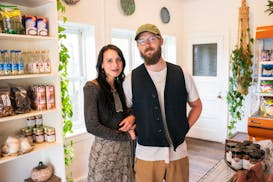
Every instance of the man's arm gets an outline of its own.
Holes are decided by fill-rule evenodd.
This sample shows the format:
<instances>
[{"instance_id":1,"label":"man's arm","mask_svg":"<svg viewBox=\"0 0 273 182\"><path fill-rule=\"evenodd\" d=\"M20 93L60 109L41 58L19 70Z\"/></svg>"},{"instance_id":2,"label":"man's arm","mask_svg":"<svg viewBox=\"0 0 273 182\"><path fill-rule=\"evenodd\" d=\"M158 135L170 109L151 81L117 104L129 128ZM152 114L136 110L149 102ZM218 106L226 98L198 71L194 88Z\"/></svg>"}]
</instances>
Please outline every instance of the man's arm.
<instances>
[{"instance_id":1,"label":"man's arm","mask_svg":"<svg viewBox=\"0 0 273 182\"><path fill-rule=\"evenodd\" d=\"M199 97L198 99L192 102L188 102L188 103L191 108L191 109L188 116L189 127L191 128L195 123L198 119L201 113L202 109L202 103Z\"/></svg>"}]
</instances>

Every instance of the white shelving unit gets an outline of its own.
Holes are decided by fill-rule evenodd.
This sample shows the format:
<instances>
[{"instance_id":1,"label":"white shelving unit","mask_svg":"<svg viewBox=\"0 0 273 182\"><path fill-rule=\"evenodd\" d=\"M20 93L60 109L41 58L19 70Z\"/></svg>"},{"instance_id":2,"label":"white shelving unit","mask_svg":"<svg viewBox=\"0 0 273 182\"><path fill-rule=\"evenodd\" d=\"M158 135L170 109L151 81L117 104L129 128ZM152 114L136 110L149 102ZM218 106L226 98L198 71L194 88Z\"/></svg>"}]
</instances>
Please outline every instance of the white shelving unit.
<instances>
[{"instance_id":1,"label":"white shelving unit","mask_svg":"<svg viewBox=\"0 0 273 182\"><path fill-rule=\"evenodd\" d=\"M255 62L257 66L255 67L259 70L254 70L254 74L255 72L257 75L257 87L256 91L258 98L259 101L260 101L262 97L273 97L273 92L262 92L261 86L261 82L264 81L273 81L273 73L272 76L267 76L263 75L263 66L271 66L271 64L273 68L273 61L267 60L268 61L263 61L261 57L262 57L262 51L265 50L273 50L273 26L266 26L268 27L263 27L257 28L255 46ZM259 107L261 103L259 102ZM267 28L269 27L270 29Z\"/></svg>"},{"instance_id":2,"label":"white shelving unit","mask_svg":"<svg viewBox=\"0 0 273 182\"><path fill-rule=\"evenodd\" d=\"M28 117L42 114L43 118L43 124L45 125L54 127L56 132L56 142L48 143L35 144L33 150L27 153L21 155L0 157L0 181L7 182L12 182L23 181L30 177L31 171L41 161L46 164L52 164L54 168L54 174L62 179L62 181L66 181L65 174L65 170L63 142L63 137L61 108L60 76L58 73L59 60L58 49L58 34L57 11L57 7L56 0L0 0L0 4L17 5L22 12L22 14L28 14L47 17L49 22L49 36L45 37L24 35L0 34L0 50L7 49L30 50L37 49L41 50L45 49L49 49L49 56L51 60L51 73L41 74L28 74L12 76L0 76L0 87L4 87L13 85L26 87L38 84L48 85L46 84L54 85L55 95L55 102L56 108L51 110L35 111L28 113L5 117L0 118L0 144L1 146L8 136L17 136L21 129L27 126L26 119Z\"/></svg>"}]
</instances>

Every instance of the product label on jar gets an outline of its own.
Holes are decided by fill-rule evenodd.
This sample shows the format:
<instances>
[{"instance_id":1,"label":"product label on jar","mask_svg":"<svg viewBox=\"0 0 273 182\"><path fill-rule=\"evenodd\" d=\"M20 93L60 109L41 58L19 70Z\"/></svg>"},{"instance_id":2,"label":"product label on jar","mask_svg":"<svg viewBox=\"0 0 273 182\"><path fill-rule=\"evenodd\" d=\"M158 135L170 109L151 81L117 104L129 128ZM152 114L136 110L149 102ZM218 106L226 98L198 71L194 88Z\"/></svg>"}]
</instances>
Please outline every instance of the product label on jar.
<instances>
[{"instance_id":1,"label":"product label on jar","mask_svg":"<svg viewBox=\"0 0 273 182\"><path fill-rule=\"evenodd\" d=\"M228 152L226 152L226 160L229 162L231 162L232 154L232 152L230 151Z\"/></svg>"},{"instance_id":2,"label":"product label on jar","mask_svg":"<svg viewBox=\"0 0 273 182\"><path fill-rule=\"evenodd\" d=\"M235 169L242 169L243 165L243 160L239 158L235 158L237 157L233 158L232 158L231 162L231 166Z\"/></svg>"},{"instance_id":3,"label":"product label on jar","mask_svg":"<svg viewBox=\"0 0 273 182\"><path fill-rule=\"evenodd\" d=\"M247 160L243 159L243 169L250 169L250 164L249 160Z\"/></svg>"}]
</instances>

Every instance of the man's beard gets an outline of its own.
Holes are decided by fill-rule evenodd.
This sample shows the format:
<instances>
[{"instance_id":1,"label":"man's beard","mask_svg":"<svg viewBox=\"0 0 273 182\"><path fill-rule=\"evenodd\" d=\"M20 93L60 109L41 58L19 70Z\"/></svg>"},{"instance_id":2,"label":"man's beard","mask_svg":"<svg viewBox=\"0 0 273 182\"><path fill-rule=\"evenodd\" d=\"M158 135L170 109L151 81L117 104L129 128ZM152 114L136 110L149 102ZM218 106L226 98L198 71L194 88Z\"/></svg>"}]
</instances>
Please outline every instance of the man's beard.
<instances>
[{"instance_id":1,"label":"man's beard","mask_svg":"<svg viewBox=\"0 0 273 182\"><path fill-rule=\"evenodd\" d=\"M147 56L141 52L140 53L141 57L143 58L146 65L153 65L157 63L157 61L158 63L161 57L161 47L159 47L157 51L153 53L150 57ZM152 49L153 48L147 48L145 51L145 52Z\"/></svg>"}]
</instances>

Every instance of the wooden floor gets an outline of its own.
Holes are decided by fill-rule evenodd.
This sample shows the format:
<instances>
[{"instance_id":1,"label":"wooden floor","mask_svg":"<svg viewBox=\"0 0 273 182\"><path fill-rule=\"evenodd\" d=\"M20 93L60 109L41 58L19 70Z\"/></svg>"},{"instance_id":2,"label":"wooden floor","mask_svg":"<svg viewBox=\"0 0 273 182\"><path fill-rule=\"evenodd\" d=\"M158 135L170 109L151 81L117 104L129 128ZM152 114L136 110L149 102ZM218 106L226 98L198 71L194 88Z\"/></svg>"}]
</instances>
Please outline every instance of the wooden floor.
<instances>
[{"instance_id":1,"label":"wooden floor","mask_svg":"<svg viewBox=\"0 0 273 182\"><path fill-rule=\"evenodd\" d=\"M202 140L190 138L187 138L186 140L188 148L189 159L190 165L190 182L196 182L211 168L220 160L224 158L224 144Z\"/></svg>"}]
</instances>

